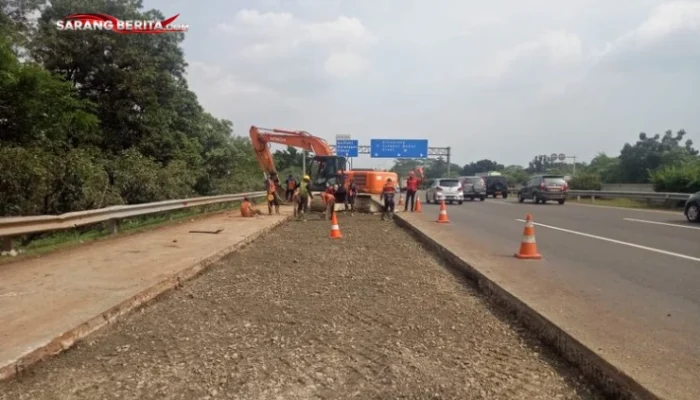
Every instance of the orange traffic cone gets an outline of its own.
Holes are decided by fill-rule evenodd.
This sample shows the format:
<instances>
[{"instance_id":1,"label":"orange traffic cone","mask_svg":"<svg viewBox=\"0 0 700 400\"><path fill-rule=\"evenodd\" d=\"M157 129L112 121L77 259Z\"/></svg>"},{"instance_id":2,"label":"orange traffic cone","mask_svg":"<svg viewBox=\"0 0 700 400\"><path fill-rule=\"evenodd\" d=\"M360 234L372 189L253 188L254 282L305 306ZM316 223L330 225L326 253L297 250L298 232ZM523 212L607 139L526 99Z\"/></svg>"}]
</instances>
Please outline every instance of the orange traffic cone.
<instances>
[{"instance_id":1,"label":"orange traffic cone","mask_svg":"<svg viewBox=\"0 0 700 400\"><path fill-rule=\"evenodd\" d=\"M404 203L402 193L400 193L400 195L398 205L404 205Z\"/></svg>"},{"instance_id":2,"label":"orange traffic cone","mask_svg":"<svg viewBox=\"0 0 700 400\"><path fill-rule=\"evenodd\" d=\"M519 251L515 256L520 259L541 259L542 257L538 252L535 237L535 231L533 222L531 214L526 215L525 229L524 227L523 237Z\"/></svg>"},{"instance_id":3,"label":"orange traffic cone","mask_svg":"<svg viewBox=\"0 0 700 400\"><path fill-rule=\"evenodd\" d=\"M333 212L332 215L331 223L331 227L330 238L334 239L338 238L342 238L342 235L339 228L337 217L335 212Z\"/></svg>"},{"instance_id":4,"label":"orange traffic cone","mask_svg":"<svg viewBox=\"0 0 700 400\"><path fill-rule=\"evenodd\" d=\"M441 223L449 223L448 217L447 214L447 209L444 200L442 200L440 204L440 209L438 218L436 222Z\"/></svg>"},{"instance_id":5,"label":"orange traffic cone","mask_svg":"<svg viewBox=\"0 0 700 400\"><path fill-rule=\"evenodd\" d=\"M418 196L416 196L415 199L415 203L414 212L418 213L422 213L422 206L420 200Z\"/></svg>"}]
</instances>

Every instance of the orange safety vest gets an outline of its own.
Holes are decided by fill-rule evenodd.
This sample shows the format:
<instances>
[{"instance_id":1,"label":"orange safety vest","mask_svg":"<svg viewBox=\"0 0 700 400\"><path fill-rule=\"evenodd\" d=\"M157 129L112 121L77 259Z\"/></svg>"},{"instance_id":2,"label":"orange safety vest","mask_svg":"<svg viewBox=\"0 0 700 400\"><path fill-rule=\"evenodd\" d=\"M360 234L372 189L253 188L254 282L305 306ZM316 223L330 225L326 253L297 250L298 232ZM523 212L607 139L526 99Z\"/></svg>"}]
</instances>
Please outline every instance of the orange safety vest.
<instances>
[{"instance_id":1,"label":"orange safety vest","mask_svg":"<svg viewBox=\"0 0 700 400\"><path fill-rule=\"evenodd\" d=\"M390 182L386 183L383 189L384 192L387 193L395 193L396 190L393 182Z\"/></svg>"},{"instance_id":2,"label":"orange safety vest","mask_svg":"<svg viewBox=\"0 0 700 400\"><path fill-rule=\"evenodd\" d=\"M327 204L332 201L335 201L335 196L332 194L328 192L324 192L322 195L323 197L324 203Z\"/></svg>"},{"instance_id":3,"label":"orange safety vest","mask_svg":"<svg viewBox=\"0 0 700 400\"><path fill-rule=\"evenodd\" d=\"M290 190L294 190L296 186L294 180L290 180L288 183L288 189Z\"/></svg>"},{"instance_id":4,"label":"orange safety vest","mask_svg":"<svg viewBox=\"0 0 700 400\"><path fill-rule=\"evenodd\" d=\"M243 201L241 204L240 208L241 216L246 217L248 217L252 215L252 211L251 204L247 201Z\"/></svg>"},{"instance_id":5,"label":"orange safety vest","mask_svg":"<svg viewBox=\"0 0 700 400\"><path fill-rule=\"evenodd\" d=\"M270 179L268 181L268 193L275 193L276 191L276 186L274 180Z\"/></svg>"}]
</instances>

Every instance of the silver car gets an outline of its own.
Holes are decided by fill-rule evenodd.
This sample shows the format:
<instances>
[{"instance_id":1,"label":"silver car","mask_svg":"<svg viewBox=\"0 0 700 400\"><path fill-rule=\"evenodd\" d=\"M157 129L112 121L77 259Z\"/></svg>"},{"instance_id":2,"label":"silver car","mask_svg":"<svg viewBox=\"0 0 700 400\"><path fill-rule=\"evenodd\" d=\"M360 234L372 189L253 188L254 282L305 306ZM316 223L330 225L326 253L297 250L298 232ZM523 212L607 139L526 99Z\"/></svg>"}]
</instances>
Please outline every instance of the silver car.
<instances>
[{"instance_id":1,"label":"silver car","mask_svg":"<svg viewBox=\"0 0 700 400\"><path fill-rule=\"evenodd\" d=\"M458 178L440 178L439 179L435 179L428 182L426 193L426 203L438 203L443 200L452 204L455 202L462 204L464 200L464 195L462 186Z\"/></svg>"},{"instance_id":2,"label":"silver car","mask_svg":"<svg viewBox=\"0 0 700 400\"><path fill-rule=\"evenodd\" d=\"M481 201L485 201L487 192L485 181L482 177L476 176L465 176L459 178L463 188L464 197L469 199L473 201L477 198Z\"/></svg>"}]
</instances>

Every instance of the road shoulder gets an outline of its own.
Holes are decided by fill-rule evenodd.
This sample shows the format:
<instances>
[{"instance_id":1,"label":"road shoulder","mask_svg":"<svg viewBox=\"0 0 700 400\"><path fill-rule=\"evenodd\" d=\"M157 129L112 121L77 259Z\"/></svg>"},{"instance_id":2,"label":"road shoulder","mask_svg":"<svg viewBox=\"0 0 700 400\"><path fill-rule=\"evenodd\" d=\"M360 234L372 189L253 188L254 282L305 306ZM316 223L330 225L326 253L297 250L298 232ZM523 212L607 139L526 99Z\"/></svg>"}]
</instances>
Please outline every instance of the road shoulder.
<instances>
[{"instance_id":1,"label":"road shoulder","mask_svg":"<svg viewBox=\"0 0 700 400\"><path fill-rule=\"evenodd\" d=\"M199 273L215 262L283 222L291 216L291 210L283 206L282 215L247 219L234 212L199 219L191 222L98 242L34 259L3 265L0 271L0 379L11 377L20 370L44 358L69 348L78 340L112 322L117 318L153 299Z\"/></svg>"},{"instance_id":2,"label":"road shoulder","mask_svg":"<svg viewBox=\"0 0 700 400\"><path fill-rule=\"evenodd\" d=\"M644 362L631 364L620 355L644 351L644 347L635 347L628 342L628 334L626 330L634 326L634 322L615 320L595 299L583 298L572 288L568 288L543 273L544 268L527 268L528 261L516 260L512 257L496 256L470 242L469 238L451 226L427 221L418 215L404 214L397 218L398 222L411 230L425 243L439 252L450 264L458 266L467 274L478 281L480 287L498 301L514 311L546 341L554 345L563 354L599 382L605 382L607 392L633 392L639 394L640 398L657 398L692 399L697 398L697 390L683 373L674 374L668 370L668 364L641 356L633 358ZM640 332L636 332L632 337L639 339Z\"/></svg>"}]
</instances>

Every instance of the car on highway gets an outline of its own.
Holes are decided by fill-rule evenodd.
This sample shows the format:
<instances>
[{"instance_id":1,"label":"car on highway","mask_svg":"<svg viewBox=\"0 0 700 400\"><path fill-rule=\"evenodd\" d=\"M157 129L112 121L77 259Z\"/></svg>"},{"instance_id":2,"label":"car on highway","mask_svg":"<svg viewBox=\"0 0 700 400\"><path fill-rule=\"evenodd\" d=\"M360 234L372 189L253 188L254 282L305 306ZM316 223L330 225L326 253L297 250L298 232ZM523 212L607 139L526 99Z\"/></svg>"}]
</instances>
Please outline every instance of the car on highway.
<instances>
[{"instance_id":1,"label":"car on highway","mask_svg":"<svg viewBox=\"0 0 700 400\"><path fill-rule=\"evenodd\" d=\"M425 197L426 203L438 203L443 200L452 204L456 202L459 204L463 204L464 198L463 188L458 178L439 178L428 181Z\"/></svg>"},{"instance_id":2,"label":"car on highway","mask_svg":"<svg viewBox=\"0 0 700 400\"><path fill-rule=\"evenodd\" d=\"M566 201L568 196L568 184L562 175L537 175L529 179L518 192L518 200L521 204L526 199L532 200L535 204L544 203L548 201L555 200L562 206Z\"/></svg>"},{"instance_id":3,"label":"car on highway","mask_svg":"<svg viewBox=\"0 0 700 400\"><path fill-rule=\"evenodd\" d=\"M508 188L507 177L500 175L490 175L485 177L486 191L486 196L491 196L495 198L500 194L505 200L508 196Z\"/></svg>"},{"instance_id":4,"label":"car on highway","mask_svg":"<svg viewBox=\"0 0 700 400\"><path fill-rule=\"evenodd\" d=\"M700 191L690 195L686 202L684 210L684 214L689 222L700 222Z\"/></svg>"},{"instance_id":5,"label":"car on highway","mask_svg":"<svg viewBox=\"0 0 700 400\"><path fill-rule=\"evenodd\" d=\"M478 176L463 176L458 178L463 188L463 194L465 199L469 198L472 201L478 198L482 201L486 200L487 193L486 184L483 178Z\"/></svg>"}]
</instances>

